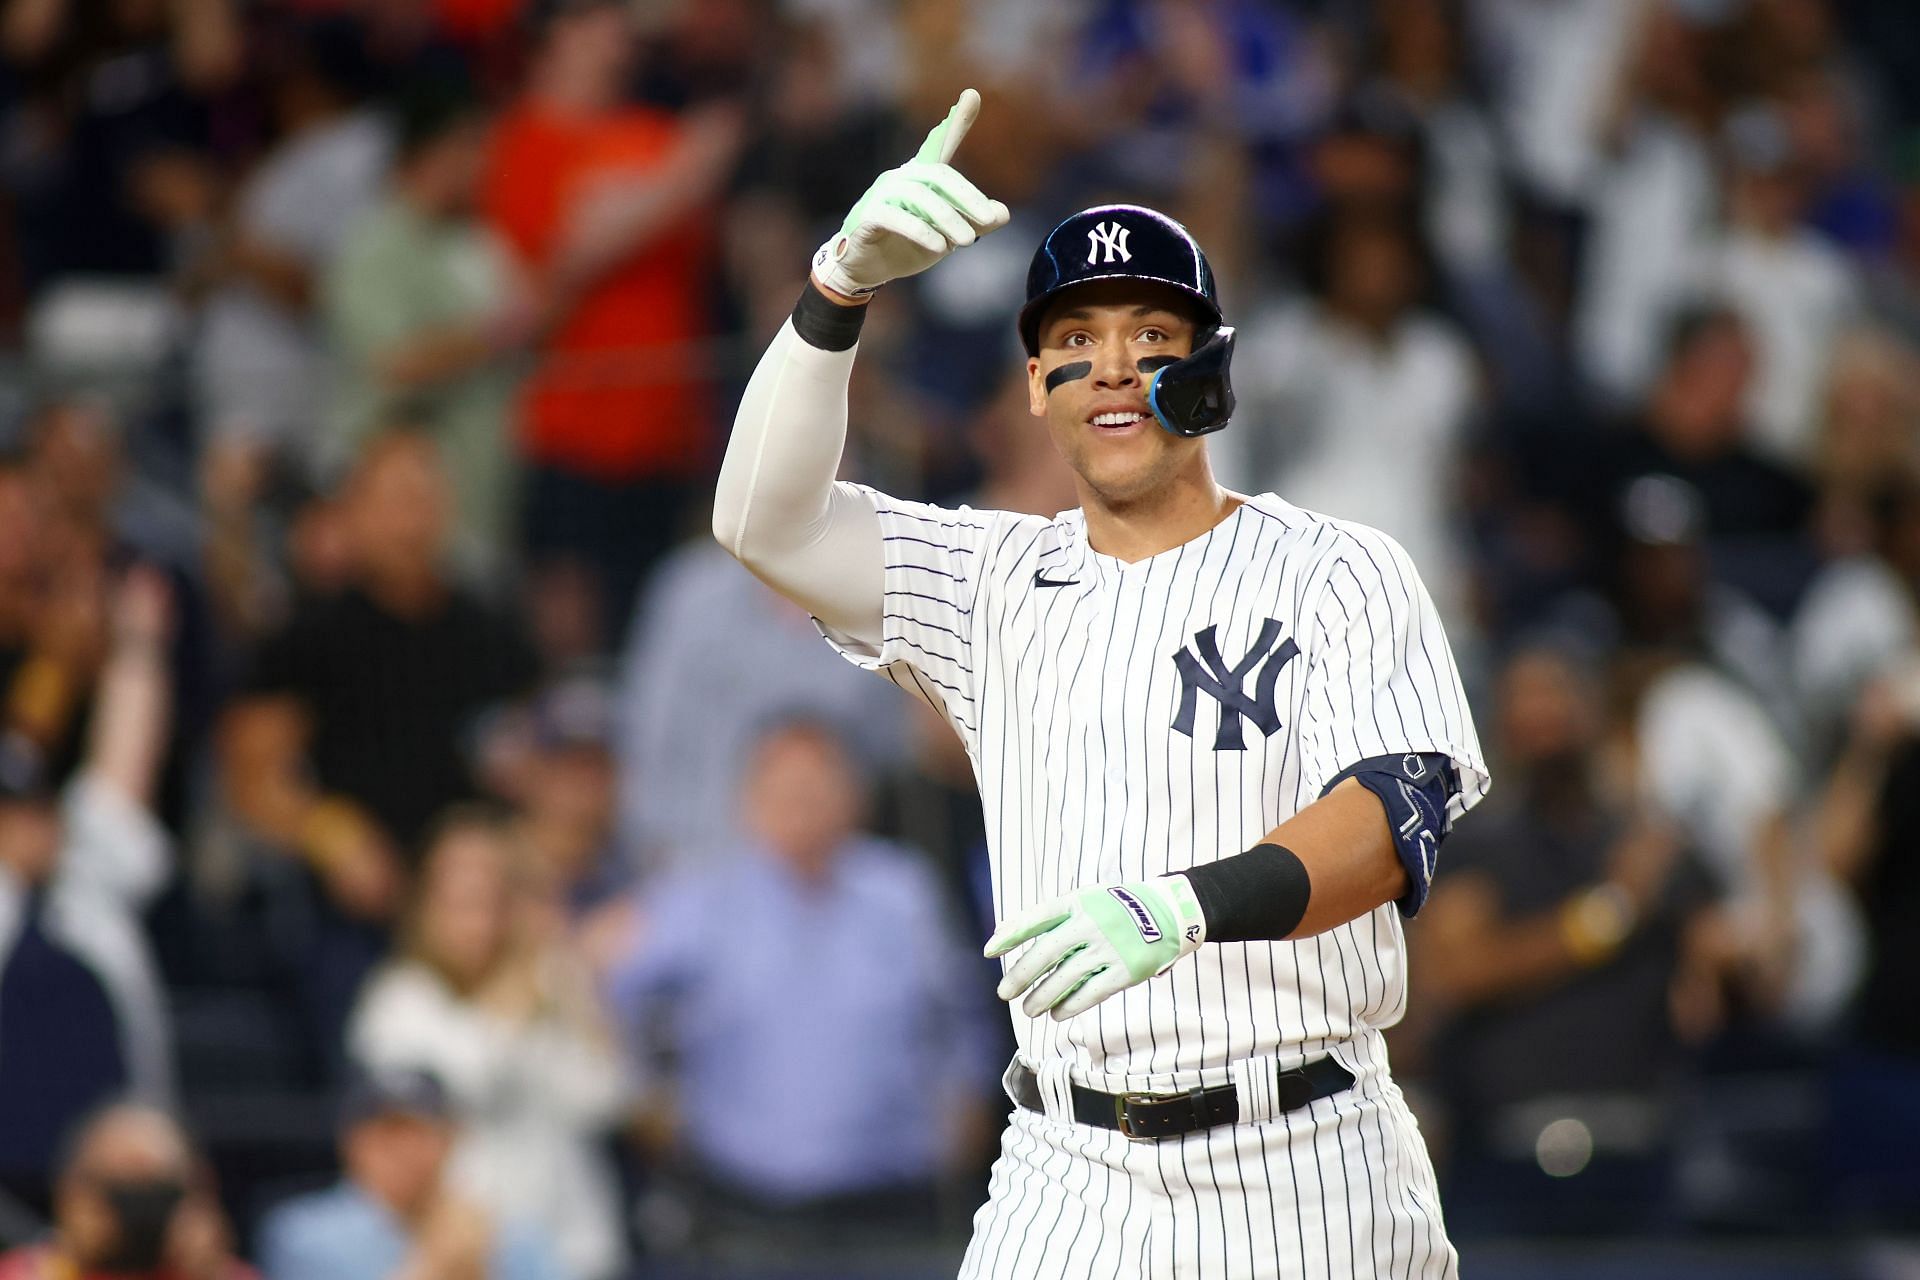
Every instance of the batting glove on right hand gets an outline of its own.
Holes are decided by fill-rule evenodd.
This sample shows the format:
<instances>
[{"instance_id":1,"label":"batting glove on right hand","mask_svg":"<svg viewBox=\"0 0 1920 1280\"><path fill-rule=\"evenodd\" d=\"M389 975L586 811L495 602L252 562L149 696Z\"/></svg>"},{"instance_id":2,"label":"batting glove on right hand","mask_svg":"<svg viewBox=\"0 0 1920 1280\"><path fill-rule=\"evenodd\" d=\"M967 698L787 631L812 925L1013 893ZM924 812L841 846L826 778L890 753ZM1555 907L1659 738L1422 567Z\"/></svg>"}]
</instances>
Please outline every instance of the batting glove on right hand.
<instances>
[{"instance_id":1,"label":"batting glove on right hand","mask_svg":"<svg viewBox=\"0 0 1920 1280\"><path fill-rule=\"evenodd\" d=\"M987 197L948 163L978 115L981 97L971 88L965 90L943 121L930 132L912 161L880 175L850 211L839 232L820 247L813 259L813 277L823 287L845 296L862 297L888 281L920 273L944 258L948 253L1007 223L1011 216L1005 204Z\"/></svg>"}]
</instances>

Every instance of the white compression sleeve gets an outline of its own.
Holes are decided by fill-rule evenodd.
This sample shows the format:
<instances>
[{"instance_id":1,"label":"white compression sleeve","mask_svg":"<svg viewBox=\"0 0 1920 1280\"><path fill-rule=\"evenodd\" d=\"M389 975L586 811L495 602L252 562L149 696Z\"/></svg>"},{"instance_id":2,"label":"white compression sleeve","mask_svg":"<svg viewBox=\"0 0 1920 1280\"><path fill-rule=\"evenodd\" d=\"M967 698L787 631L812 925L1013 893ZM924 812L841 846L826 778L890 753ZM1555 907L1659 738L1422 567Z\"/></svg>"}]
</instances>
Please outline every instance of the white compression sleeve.
<instances>
[{"instance_id":1,"label":"white compression sleeve","mask_svg":"<svg viewBox=\"0 0 1920 1280\"><path fill-rule=\"evenodd\" d=\"M826 351L804 342L790 319L784 323L760 361L742 397L719 476L712 519L715 538L747 568L837 632L876 647L881 641L885 550L872 500L851 486L834 483L847 431L847 389L855 350Z\"/></svg>"}]
</instances>

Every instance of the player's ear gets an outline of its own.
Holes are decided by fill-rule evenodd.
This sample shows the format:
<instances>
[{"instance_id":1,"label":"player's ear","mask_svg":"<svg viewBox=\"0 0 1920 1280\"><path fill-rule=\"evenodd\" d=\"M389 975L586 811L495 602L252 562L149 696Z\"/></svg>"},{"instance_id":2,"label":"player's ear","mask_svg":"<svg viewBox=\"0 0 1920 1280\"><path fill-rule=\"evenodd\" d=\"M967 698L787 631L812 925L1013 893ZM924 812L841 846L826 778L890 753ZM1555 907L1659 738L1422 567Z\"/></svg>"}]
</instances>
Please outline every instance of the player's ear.
<instances>
[{"instance_id":1,"label":"player's ear","mask_svg":"<svg viewBox=\"0 0 1920 1280\"><path fill-rule=\"evenodd\" d=\"M1046 408L1046 393L1043 379L1040 372L1040 362L1037 357L1029 357L1027 364L1027 371L1029 390L1029 404L1031 416L1044 417Z\"/></svg>"}]
</instances>

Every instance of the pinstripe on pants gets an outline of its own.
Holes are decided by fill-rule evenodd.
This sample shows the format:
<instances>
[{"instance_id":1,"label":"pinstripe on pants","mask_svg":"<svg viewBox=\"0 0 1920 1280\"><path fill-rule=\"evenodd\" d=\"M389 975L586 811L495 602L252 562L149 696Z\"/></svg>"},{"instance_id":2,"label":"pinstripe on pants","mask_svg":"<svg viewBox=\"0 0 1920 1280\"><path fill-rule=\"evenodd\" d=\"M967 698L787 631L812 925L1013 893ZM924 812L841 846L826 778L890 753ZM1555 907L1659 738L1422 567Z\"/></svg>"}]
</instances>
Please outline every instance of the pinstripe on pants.
<instances>
[{"instance_id":1,"label":"pinstripe on pants","mask_svg":"<svg viewBox=\"0 0 1920 1280\"><path fill-rule=\"evenodd\" d=\"M1162 1142L1132 1142L1117 1133L1014 1110L960 1276L962 1280L1099 1277L1104 1280L1233 1280L1354 1277L1435 1280L1458 1276L1457 1258L1444 1232L1432 1170L1415 1124L1395 1086L1384 1082L1377 1093L1352 1090L1266 1122L1225 1126Z\"/></svg>"}]
</instances>

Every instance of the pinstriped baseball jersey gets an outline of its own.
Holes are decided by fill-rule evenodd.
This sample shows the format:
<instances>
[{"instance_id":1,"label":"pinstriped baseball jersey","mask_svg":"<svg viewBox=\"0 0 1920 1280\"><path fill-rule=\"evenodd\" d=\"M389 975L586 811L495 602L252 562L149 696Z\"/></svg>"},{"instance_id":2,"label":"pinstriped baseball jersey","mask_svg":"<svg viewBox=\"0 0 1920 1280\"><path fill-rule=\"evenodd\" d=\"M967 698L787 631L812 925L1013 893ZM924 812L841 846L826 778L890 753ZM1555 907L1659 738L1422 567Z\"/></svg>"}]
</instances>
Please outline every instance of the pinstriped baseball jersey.
<instances>
[{"instance_id":1,"label":"pinstriped baseball jersey","mask_svg":"<svg viewBox=\"0 0 1920 1280\"><path fill-rule=\"evenodd\" d=\"M967 744L986 812L996 917L1081 886L1153 877L1242 852L1316 797L1343 768L1364 759L1427 751L1451 757L1461 777L1451 819L1483 796L1489 779L1443 628L1405 552L1379 531L1300 510L1270 494L1249 499L1201 537L1131 564L1091 550L1080 511L1047 518L904 502L870 490L885 547L884 634L878 650L829 634L838 649L942 710ZM1251 1057L1309 1057L1397 1022L1405 1005L1405 959L1399 912L1391 905L1304 941L1208 944L1161 974L1061 1023L1013 1012L1021 1057L1034 1065L1064 1061L1073 1081L1111 1092L1219 1083L1228 1064Z\"/></svg>"}]
</instances>

